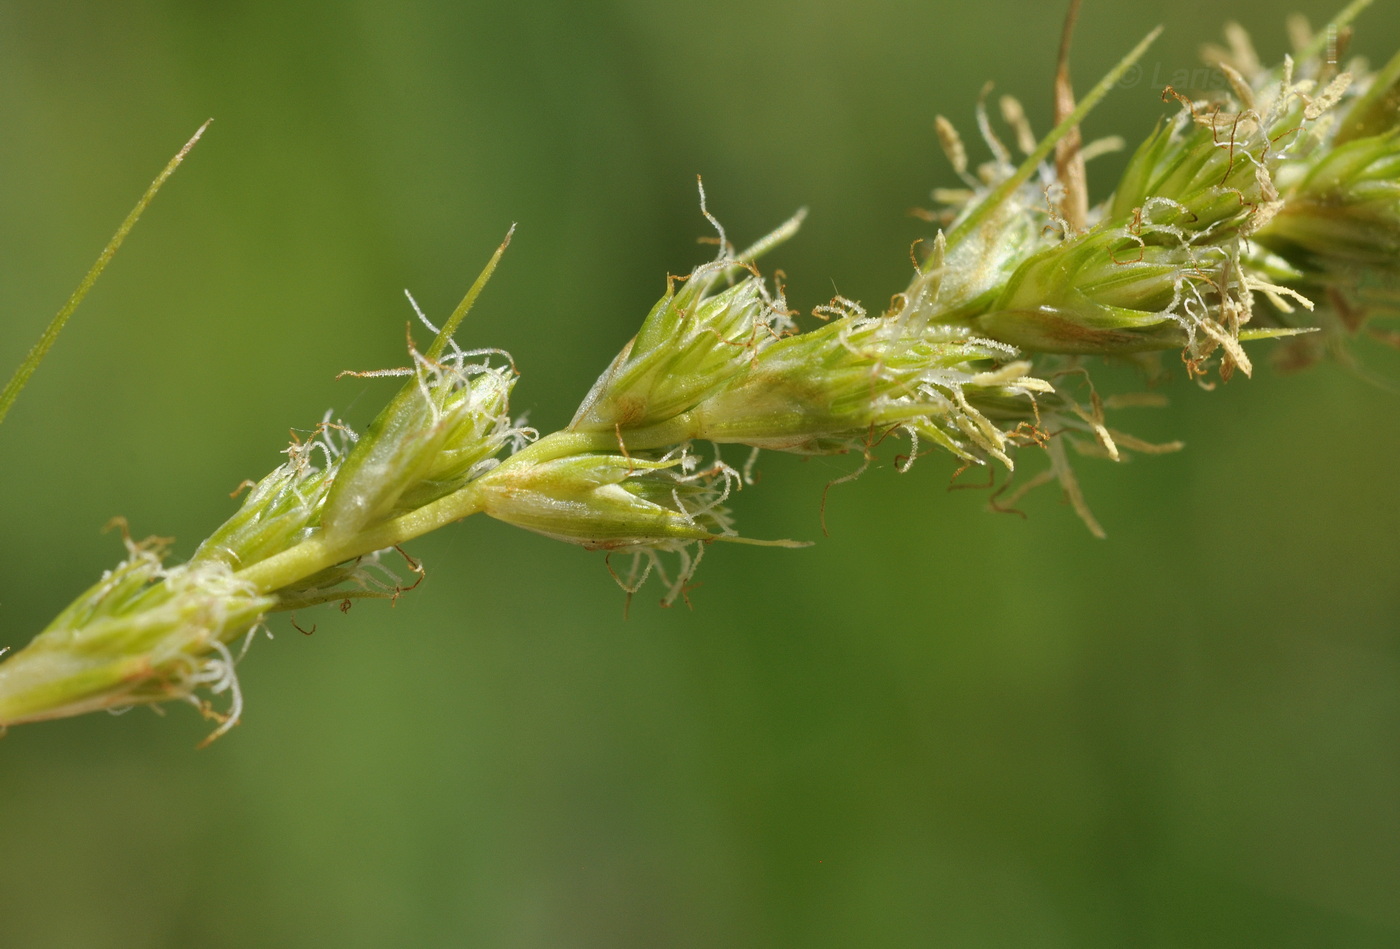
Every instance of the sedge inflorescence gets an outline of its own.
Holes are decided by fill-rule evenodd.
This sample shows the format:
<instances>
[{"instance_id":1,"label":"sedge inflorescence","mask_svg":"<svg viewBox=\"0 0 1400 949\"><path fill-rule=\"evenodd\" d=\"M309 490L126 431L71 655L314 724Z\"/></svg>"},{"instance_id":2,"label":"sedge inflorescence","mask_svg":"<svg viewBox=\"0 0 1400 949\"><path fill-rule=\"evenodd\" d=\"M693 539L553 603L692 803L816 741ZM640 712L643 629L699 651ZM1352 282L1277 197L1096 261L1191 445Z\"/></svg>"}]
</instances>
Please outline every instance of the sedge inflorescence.
<instances>
[{"instance_id":1,"label":"sedge inflorescence","mask_svg":"<svg viewBox=\"0 0 1400 949\"><path fill-rule=\"evenodd\" d=\"M705 550L715 542L763 543L740 536L729 506L761 449L809 455L852 453L864 468L893 435L901 471L929 452L1005 473L999 505L1012 506L1027 489L1056 480L1092 532L1103 534L1075 481L1069 452L1113 459L1180 448L1146 442L1109 423L1116 407L1161 403L1155 392L1100 395L1089 377L1094 357L1133 361L1152 372L1163 354L1179 353L1189 375L1204 385L1253 371L1250 341L1280 337L1291 366L1346 352L1345 343L1364 333L1385 338L1372 319L1400 311L1400 55L1374 73L1335 54L1357 3L1322 38L1295 28L1297 57L1264 69L1239 29L1212 56L1230 89L1213 100L1165 89L1173 113L1136 149L1108 201L1088 208L1082 163L1115 143L1078 144L1077 121L1132 61L1126 59L1044 138L1036 139L1015 99L999 102L1012 147L1002 141L983 101L976 120L990 158L975 168L954 123L940 117L935 126L962 188L938 191L937 229L920 248L909 285L878 315L841 296L815 310L816 325L801 330L781 287L758 271L759 257L798 230L801 214L746 250L735 250L701 198L701 210L718 232L718 254L683 278L668 278L665 292L562 430L541 436L509 412L518 370L505 352L459 348L453 335L500 259L504 243L444 326L425 350L409 341L410 366L354 375L404 377L402 388L362 434L327 416L275 471L251 487L237 512L181 566L164 567L162 544L127 542L128 557L25 647L0 662L0 726L186 697L230 725L241 709L233 645L248 640L270 611L405 592L403 584L378 558L414 537L476 513L607 554L613 574L630 595L653 573L663 579L665 604L683 596ZM232 696L229 712L213 713L198 691ZM1048 459L1037 474L1020 472L1029 450ZM749 456L737 469L721 457L732 445Z\"/></svg>"}]
</instances>

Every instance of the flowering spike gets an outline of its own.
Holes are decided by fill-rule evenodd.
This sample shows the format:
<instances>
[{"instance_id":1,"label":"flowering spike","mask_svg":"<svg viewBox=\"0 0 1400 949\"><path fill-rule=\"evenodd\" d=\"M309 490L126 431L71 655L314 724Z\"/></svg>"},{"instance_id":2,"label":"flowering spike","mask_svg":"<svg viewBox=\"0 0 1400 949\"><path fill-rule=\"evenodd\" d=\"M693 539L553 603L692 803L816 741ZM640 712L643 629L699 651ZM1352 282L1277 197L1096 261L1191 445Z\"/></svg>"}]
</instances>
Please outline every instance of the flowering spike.
<instances>
[{"instance_id":1,"label":"flowering spike","mask_svg":"<svg viewBox=\"0 0 1400 949\"><path fill-rule=\"evenodd\" d=\"M894 467L906 471L923 449L941 448L962 465L1016 471L988 503L1011 511L1028 489L1054 480L1093 535L1103 536L1070 464L1068 452L1115 461L1178 450L1181 442L1151 443L1118 428L1117 410L1161 402L1155 394L1100 395L1090 376L1091 357L1128 357L1152 371L1154 352L1178 349L1191 376L1251 374L1250 341L1284 337L1295 365L1361 332L1370 316L1400 311L1400 57L1374 77L1340 68L1327 40L1365 4L1357 1L1320 36L1295 28L1300 55L1266 71L1243 29L1231 26L1218 56L1232 93L1207 102L1166 93L1180 108L1135 151L1110 201L1080 211L1082 162L1097 146L1077 147L1071 135L1082 118L1141 54L1155 31L1075 106L1062 60L1056 128L1036 144L1015 101L1002 98L1002 113L1029 158L1014 170L980 98L976 118L993 160L968 173L967 148L945 118L934 124L965 189L941 194L951 203L909 284L880 316L841 296L812 311L821 324L801 333L779 287L770 290L753 261L797 230L801 214L739 254L700 198L717 235L717 257L675 280L563 429L538 439L507 414L515 367L499 350L462 350L451 337L502 255L504 242L425 353L409 345L410 367L364 375L406 375L404 386L361 438L327 417L183 566L164 567L161 544L128 544L128 559L70 605L33 643L0 661L0 726L171 698L191 699L227 729L242 708L231 645L251 635L267 612L365 596L395 597L406 590L378 557L402 542L475 513L618 557L607 566L629 595L655 573L666 587L663 603L685 597L704 551L715 541L742 542L729 509L731 491L752 481L753 454L741 474L719 460L701 464L692 445L700 440L804 454L858 453L849 481L878 461L886 437L910 440ZM229 695L228 712L213 712L199 691ZM1043 450L1040 471L1024 468Z\"/></svg>"}]
</instances>

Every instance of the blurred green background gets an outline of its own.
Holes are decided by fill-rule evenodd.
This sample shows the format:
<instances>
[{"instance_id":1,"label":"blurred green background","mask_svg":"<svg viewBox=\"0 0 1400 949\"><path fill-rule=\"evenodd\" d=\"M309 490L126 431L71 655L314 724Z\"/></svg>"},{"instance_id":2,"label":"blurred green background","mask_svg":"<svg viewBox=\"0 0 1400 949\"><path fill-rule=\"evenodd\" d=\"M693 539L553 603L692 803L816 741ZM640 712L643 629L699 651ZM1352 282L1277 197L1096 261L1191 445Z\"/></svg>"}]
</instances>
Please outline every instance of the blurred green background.
<instances>
[{"instance_id":1,"label":"blurred green background","mask_svg":"<svg viewBox=\"0 0 1400 949\"><path fill-rule=\"evenodd\" d=\"M1177 379L1170 408L1122 420L1137 435L1188 442L1180 455L1077 466L1109 540L1096 542L1050 489L1027 500L1028 520L986 513L982 493L945 491L952 463L934 455L897 477L886 463L829 494L826 539L817 520L823 487L854 461L763 456L762 483L736 500L749 536L819 539L810 550L712 549L688 609L659 610L654 585L633 603L629 620L600 557L477 518L412 544L430 576L412 597L300 615L304 638L281 615L243 663L244 723L206 751L193 749L210 727L185 706L15 728L0 745L0 948L194 946L779 947L1400 946L1400 447L1397 398L1328 365L1286 379L1268 369L1209 394ZM1021 97L1044 130L1060 13L1057 4L729 0L494 3L0 2L0 371L15 365L147 182L203 119L216 123L157 201L0 431L0 644L20 645L122 553L102 524L124 514L137 534L175 535L182 556L234 509L227 492L276 465L289 426L310 427L328 406L362 426L389 395L391 383L333 379L339 370L402 364L407 286L432 315L446 314L513 220L519 233L461 339L511 350L523 372L515 402L542 430L558 427L674 274L709 256L693 180L703 173L712 209L743 244L807 204L809 223L773 260L804 310L839 292L878 308L908 280L908 244L928 230L905 212L953 181L931 129L941 111L973 138L972 104L986 79ZM1082 90L1157 22L1168 31L1085 131L1140 138L1164 112L1159 90L1230 17L1250 27L1267 59L1284 52L1283 7L1254 0L1090 3L1076 41L1075 74ZM1361 19L1358 50L1388 58L1400 29L1393 2ZM1093 169L1102 195L1122 156ZM1321 23L1332 3L1293 3ZM1371 350L1372 366L1396 375L1396 360Z\"/></svg>"}]
</instances>

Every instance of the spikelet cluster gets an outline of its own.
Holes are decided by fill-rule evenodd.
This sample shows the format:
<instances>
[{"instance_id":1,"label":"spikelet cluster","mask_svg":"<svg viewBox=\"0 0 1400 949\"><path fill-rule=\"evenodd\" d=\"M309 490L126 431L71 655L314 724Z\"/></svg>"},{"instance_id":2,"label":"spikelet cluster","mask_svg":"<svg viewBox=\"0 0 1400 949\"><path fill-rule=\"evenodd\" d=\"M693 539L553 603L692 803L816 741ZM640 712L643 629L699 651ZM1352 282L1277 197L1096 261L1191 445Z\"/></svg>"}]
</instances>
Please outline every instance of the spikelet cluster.
<instances>
[{"instance_id":1,"label":"spikelet cluster","mask_svg":"<svg viewBox=\"0 0 1400 949\"><path fill-rule=\"evenodd\" d=\"M1092 531L1102 533L1076 484L1068 450L1114 460L1181 447L1147 443L1109 424L1115 407L1161 403L1157 393L1099 394L1091 378L1095 359L1130 360L1153 372L1163 354L1178 353L1187 373L1204 385L1253 371L1250 341L1285 337L1294 366L1336 352L1400 308L1400 55L1376 73L1322 54L1327 45L1298 29L1298 57L1264 70L1240 29L1231 29L1229 48L1211 52L1230 89L1210 100L1164 89L1169 114L1133 153L1109 200L1088 208L1081 163L1114 143L1078 145L1075 112L1038 141L1015 100L1001 100L1001 116L1022 159L1003 143L983 102L976 120L990 158L975 168L953 123L939 117L935 125L962 188L941 191L909 285L878 315L841 296L804 317L757 268L759 257L798 229L800 214L748 249L736 251L701 199L701 210L718 231L718 256L668 284L638 332L603 372L565 429L540 437L509 413L516 366L502 351L460 349L452 336L500 258L503 244L441 331L419 313L435 340L421 352L409 338L409 367L356 375L404 377L400 390L363 434L327 419L244 498L240 509L182 566L164 567L162 544L127 542L128 557L0 668L0 725L185 698L208 710L199 691L231 695L221 731L241 710L232 646L250 637L268 612L363 596L397 596L404 588L377 558L406 540L477 512L585 548L631 558L609 567L629 594L659 572L668 604L683 595L709 544L742 541L729 506L759 451L854 455L861 472L892 434L909 442L895 462L902 470L930 451L1019 480L996 504L1009 508L1027 489L1056 480ZM752 452L738 471L720 458L728 445ZM1085 101L1103 94L1130 61L1126 59ZM1017 473L1027 458L1045 458L1037 474Z\"/></svg>"}]
</instances>

